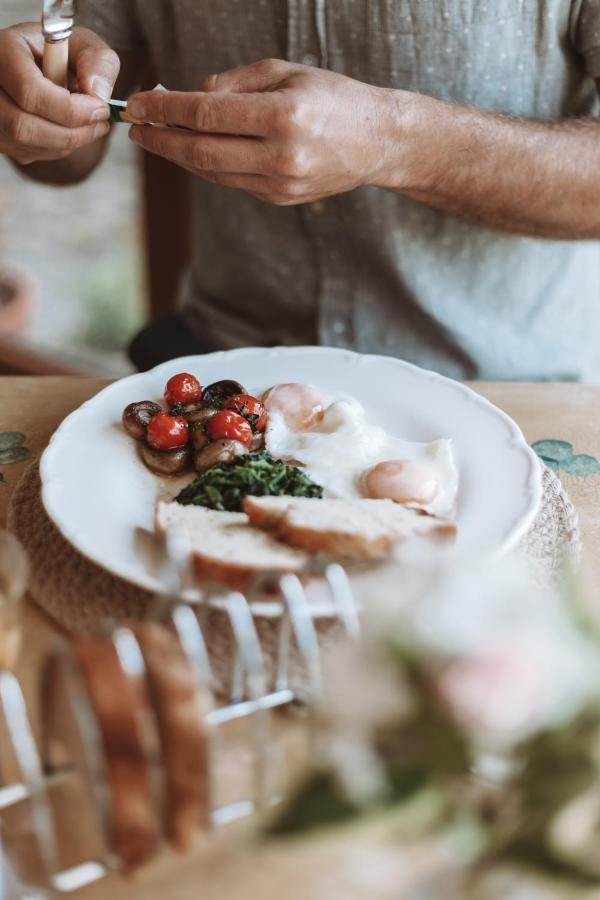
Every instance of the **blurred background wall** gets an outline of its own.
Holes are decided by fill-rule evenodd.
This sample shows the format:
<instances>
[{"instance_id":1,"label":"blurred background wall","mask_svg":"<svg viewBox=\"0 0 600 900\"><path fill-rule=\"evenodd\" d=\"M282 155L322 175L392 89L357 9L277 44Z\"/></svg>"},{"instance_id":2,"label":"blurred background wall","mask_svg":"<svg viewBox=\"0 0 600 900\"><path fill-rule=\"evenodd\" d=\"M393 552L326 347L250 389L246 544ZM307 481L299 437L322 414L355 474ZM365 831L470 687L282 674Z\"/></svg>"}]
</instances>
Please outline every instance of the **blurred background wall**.
<instances>
[{"instance_id":1,"label":"blurred background wall","mask_svg":"<svg viewBox=\"0 0 600 900\"><path fill-rule=\"evenodd\" d=\"M25 325L10 332L9 341L84 371L119 375L131 369L124 352L130 338L145 318L146 294L142 261L142 233L139 210L139 177L135 147L127 140L127 127L116 127L110 151L99 170L86 183L70 188L52 188L40 186L20 176L8 161L0 157L0 269L15 269L18 280L21 273L36 284L38 297ZM42 0L0 0L0 28L22 21L39 20ZM0 288L0 305L9 295Z\"/></svg>"}]
</instances>

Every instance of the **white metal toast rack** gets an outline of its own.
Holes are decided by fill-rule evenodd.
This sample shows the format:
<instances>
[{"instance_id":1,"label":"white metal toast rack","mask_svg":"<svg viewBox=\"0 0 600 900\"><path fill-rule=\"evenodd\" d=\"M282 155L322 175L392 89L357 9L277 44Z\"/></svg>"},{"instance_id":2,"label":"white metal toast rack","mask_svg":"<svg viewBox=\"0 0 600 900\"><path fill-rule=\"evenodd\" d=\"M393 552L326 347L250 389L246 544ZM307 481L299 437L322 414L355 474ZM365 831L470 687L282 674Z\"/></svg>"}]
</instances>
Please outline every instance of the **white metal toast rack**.
<instances>
[{"instance_id":1,"label":"white metal toast rack","mask_svg":"<svg viewBox=\"0 0 600 900\"><path fill-rule=\"evenodd\" d=\"M90 885L123 866L111 845L109 799L102 742L93 707L82 679L76 677L71 645L65 641L53 654L49 670L66 678L63 703L68 704L79 733L81 753L77 760L52 760L50 716L44 714L39 739L35 740L21 685L9 669L0 672L0 700L8 740L20 777L0 787L0 811L7 834L10 829L9 814L17 805L26 806L39 870L34 882L55 894L66 894ZM160 599L161 619L177 637L201 688L210 701L202 716L209 743L208 766L210 770L210 745L217 741L224 726L237 720L248 720L251 725L251 795L221 806L209 805L208 827L220 827L260 810L276 801L269 786L268 767L271 716L274 710L290 707L304 710L308 735L314 723L313 711L321 690L321 652L320 641L302 580L288 574L276 578L280 607L274 675L268 677L249 597L234 591L218 595L218 605L228 618L234 646L228 695L221 699L214 694L214 678L202 624L202 607L180 602L181 589L173 590L173 597ZM64 822L58 826L55 791L69 782L82 781L85 775L92 782L101 839L95 856L66 866L61 863L58 832L64 829ZM339 628L350 638L357 637L360 623L346 571L339 564L323 562L317 574L324 579ZM140 675L141 656L133 627L120 625L106 628L104 638L112 642L126 674ZM180 550L173 545L169 549L174 588L181 586L185 568ZM291 650L303 669L302 685L293 684L289 673ZM71 810L69 822L78 823L78 815ZM214 603L215 597L208 597L204 604ZM57 706L49 702L50 713ZM205 773L210 784L211 771Z\"/></svg>"}]
</instances>

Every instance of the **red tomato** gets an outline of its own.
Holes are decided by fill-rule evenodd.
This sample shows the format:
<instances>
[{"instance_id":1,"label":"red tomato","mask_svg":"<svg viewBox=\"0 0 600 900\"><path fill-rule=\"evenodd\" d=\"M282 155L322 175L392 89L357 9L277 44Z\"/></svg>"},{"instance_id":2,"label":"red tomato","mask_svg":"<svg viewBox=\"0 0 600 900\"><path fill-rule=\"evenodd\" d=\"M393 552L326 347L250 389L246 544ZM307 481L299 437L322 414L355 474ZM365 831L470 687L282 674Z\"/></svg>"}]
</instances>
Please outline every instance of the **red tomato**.
<instances>
[{"instance_id":1,"label":"red tomato","mask_svg":"<svg viewBox=\"0 0 600 900\"><path fill-rule=\"evenodd\" d=\"M169 450L184 446L188 443L188 423L186 419L181 417L172 416L166 413L158 413L152 417L148 425L146 435L148 444L152 447L159 450Z\"/></svg>"},{"instance_id":2,"label":"red tomato","mask_svg":"<svg viewBox=\"0 0 600 900\"><path fill-rule=\"evenodd\" d=\"M173 406L177 403L186 403L201 398L202 394L202 388L198 380L193 375L186 373L180 373L170 378L166 385L164 395L165 399L169 406Z\"/></svg>"},{"instance_id":3,"label":"red tomato","mask_svg":"<svg viewBox=\"0 0 600 900\"><path fill-rule=\"evenodd\" d=\"M206 433L211 441L222 439L228 439L235 440L245 445L249 445L252 441L253 435L252 429L249 423L240 415L236 413L223 410L217 413L209 419L206 428Z\"/></svg>"},{"instance_id":4,"label":"red tomato","mask_svg":"<svg viewBox=\"0 0 600 900\"><path fill-rule=\"evenodd\" d=\"M223 408L235 411L249 422L254 432L263 432L267 424L267 412L265 406L257 399L251 395L243 394L236 394L227 399Z\"/></svg>"}]
</instances>

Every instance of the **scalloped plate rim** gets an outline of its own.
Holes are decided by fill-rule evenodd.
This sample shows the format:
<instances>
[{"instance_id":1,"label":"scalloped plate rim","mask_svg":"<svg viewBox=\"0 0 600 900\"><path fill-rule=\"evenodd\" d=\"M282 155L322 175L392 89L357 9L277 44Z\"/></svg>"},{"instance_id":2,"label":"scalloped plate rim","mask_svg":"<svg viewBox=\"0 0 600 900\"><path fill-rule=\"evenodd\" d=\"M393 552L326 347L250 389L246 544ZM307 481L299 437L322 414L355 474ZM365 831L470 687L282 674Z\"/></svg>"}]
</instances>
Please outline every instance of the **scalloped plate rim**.
<instances>
[{"instance_id":1,"label":"scalloped plate rim","mask_svg":"<svg viewBox=\"0 0 600 900\"><path fill-rule=\"evenodd\" d=\"M63 537L84 557L120 578L151 591L166 591L166 586L159 584L154 577L141 574L137 565L116 567L100 559L83 546L65 520L56 497L56 485L65 478L56 474L55 461L62 441L76 422L77 423L99 403L121 390L124 383L131 385L133 402L136 386L175 367L180 371L192 363L197 366L199 362L212 364L221 360L229 361L246 357L277 358L288 355L317 355L356 363L361 366L376 365L391 365L399 371L410 372L413 376L442 384L503 422L507 429L507 443L513 451L525 456L529 464L529 475L527 485L527 501L502 541L493 550L501 556L513 549L532 524L539 509L542 496L542 485L540 461L525 439L521 429L509 415L469 386L446 376L394 357L374 354L362 354L343 348L300 346L296 347L249 347L206 354L187 355L162 363L150 370L126 376L109 384L66 416L51 437L40 459L41 493L43 505L48 515Z\"/></svg>"}]
</instances>

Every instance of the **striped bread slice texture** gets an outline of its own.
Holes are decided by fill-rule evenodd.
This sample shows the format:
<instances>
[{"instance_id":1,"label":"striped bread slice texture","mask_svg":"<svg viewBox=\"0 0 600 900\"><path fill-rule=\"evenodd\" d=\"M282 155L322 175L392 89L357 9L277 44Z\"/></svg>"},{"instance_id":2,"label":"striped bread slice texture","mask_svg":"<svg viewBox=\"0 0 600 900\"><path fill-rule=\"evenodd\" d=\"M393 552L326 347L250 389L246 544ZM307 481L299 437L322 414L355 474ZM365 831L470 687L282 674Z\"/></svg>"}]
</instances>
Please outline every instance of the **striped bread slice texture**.
<instances>
[{"instance_id":1,"label":"striped bread slice texture","mask_svg":"<svg viewBox=\"0 0 600 900\"><path fill-rule=\"evenodd\" d=\"M252 526L247 515L243 513L232 513L220 512L194 506L185 506L175 503L160 503L157 508L156 523L158 531L163 533L172 528L184 533L189 543L191 556L195 573L200 581L223 583L235 590L247 590L258 577L270 573L301 573L308 562L306 553L286 545L270 534Z\"/></svg>"},{"instance_id":2,"label":"striped bread slice texture","mask_svg":"<svg viewBox=\"0 0 600 900\"><path fill-rule=\"evenodd\" d=\"M178 636L159 623L144 622L134 626L133 630L143 654L149 691L156 719L161 742L167 792L167 835L174 848L181 851L189 850L197 834L208 826L209 816L208 777L208 740L203 718L206 706L197 677L180 643Z\"/></svg>"},{"instance_id":3,"label":"striped bread slice texture","mask_svg":"<svg viewBox=\"0 0 600 900\"><path fill-rule=\"evenodd\" d=\"M102 736L110 798L111 843L126 870L131 870L150 860L158 850L160 831L153 802L150 767L141 726L142 718L149 714L148 699L139 679L133 679L124 672L115 644L109 636L78 637L73 645L73 651L86 685L89 698Z\"/></svg>"},{"instance_id":4,"label":"striped bread slice texture","mask_svg":"<svg viewBox=\"0 0 600 900\"><path fill-rule=\"evenodd\" d=\"M448 540L454 536L456 529L454 523L429 516L387 500L354 500L291 498L247 498L244 507L252 522L258 527L275 530L279 538L292 546L312 552L361 559L381 559L390 555L397 543L415 536L427 537L436 540Z\"/></svg>"}]
</instances>

